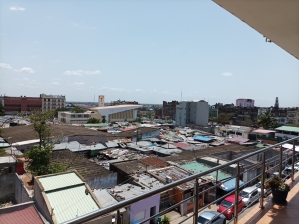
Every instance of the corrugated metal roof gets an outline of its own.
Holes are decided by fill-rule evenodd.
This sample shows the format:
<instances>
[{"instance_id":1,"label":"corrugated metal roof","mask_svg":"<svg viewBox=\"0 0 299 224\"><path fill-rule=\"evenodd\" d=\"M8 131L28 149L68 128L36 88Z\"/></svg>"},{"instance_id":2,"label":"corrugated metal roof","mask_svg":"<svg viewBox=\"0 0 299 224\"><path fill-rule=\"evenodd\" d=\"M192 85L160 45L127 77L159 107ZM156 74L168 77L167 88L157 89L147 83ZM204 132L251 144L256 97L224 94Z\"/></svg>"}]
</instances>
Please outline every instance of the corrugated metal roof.
<instances>
[{"instance_id":1,"label":"corrugated metal roof","mask_svg":"<svg viewBox=\"0 0 299 224\"><path fill-rule=\"evenodd\" d=\"M99 209L99 207L93 199L90 194L86 195L85 192L86 188L85 185L76 186L46 193L51 207L55 209L53 211L58 223L61 223L83 215Z\"/></svg>"},{"instance_id":2,"label":"corrugated metal roof","mask_svg":"<svg viewBox=\"0 0 299 224\"><path fill-rule=\"evenodd\" d=\"M278 128L275 128L275 130L285 131L294 132L298 132L299 134L299 127L286 126L282 126Z\"/></svg>"},{"instance_id":3,"label":"corrugated metal roof","mask_svg":"<svg viewBox=\"0 0 299 224\"><path fill-rule=\"evenodd\" d=\"M60 188L67 187L79 184L83 184L84 182L78 177L76 173L65 173L67 174L63 174L57 175L44 177L38 178L44 188L44 191L48 191Z\"/></svg>"},{"instance_id":4,"label":"corrugated metal roof","mask_svg":"<svg viewBox=\"0 0 299 224\"><path fill-rule=\"evenodd\" d=\"M39 224L43 224L44 223L42 219L35 208L33 204L18 204L20 205L16 205L0 209L0 223L13 223L17 224L22 223Z\"/></svg>"}]
</instances>

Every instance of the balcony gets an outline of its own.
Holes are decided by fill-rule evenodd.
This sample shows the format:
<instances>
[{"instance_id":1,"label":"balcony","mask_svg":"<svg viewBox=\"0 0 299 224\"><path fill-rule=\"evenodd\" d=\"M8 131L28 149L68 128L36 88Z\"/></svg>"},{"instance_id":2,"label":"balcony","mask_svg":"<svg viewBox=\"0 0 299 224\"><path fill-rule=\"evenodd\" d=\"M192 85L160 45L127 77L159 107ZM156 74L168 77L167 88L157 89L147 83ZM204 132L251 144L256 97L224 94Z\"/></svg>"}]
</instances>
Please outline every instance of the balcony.
<instances>
[{"instance_id":1,"label":"balcony","mask_svg":"<svg viewBox=\"0 0 299 224\"><path fill-rule=\"evenodd\" d=\"M299 221L293 218L299 217L298 209L299 196L298 192L299 188L299 172L296 174L295 164L298 160L299 153L296 150L295 141L299 139L299 136L292 139L251 152L245 152L244 155L225 163L199 173L195 173L173 182L169 182L161 187L153 188L145 193L116 203L102 208L93 212L66 222L64 223L80 223L85 222L119 210L125 208L130 211L130 206L138 202L172 189L175 191L180 185L192 182L194 187L188 197L182 197L181 201L172 204L162 211L158 211L133 223L156 223L157 218L186 206L192 201L193 212L186 215L182 215L179 219L171 220L171 223L184 223L186 224L197 223L197 218L202 212L211 210L216 211L216 205L218 205L227 197L233 198L232 204L220 213L225 214L234 214L229 220L225 223L294 223ZM269 179L270 173L281 176L290 185L291 189L287 197L288 204L284 206L274 204L271 200L271 194L266 196L264 186ZM240 200L241 190L250 186L254 187L254 191L259 191L258 196L249 203L253 206L239 207L242 203L243 199L250 196L242 194L242 199ZM219 182L217 178L220 171L232 166L235 167L235 175ZM242 168L244 161L254 157L259 158L257 162L245 169ZM215 199L211 199L210 201L204 200L206 193L218 191ZM207 177L213 172L217 172L216 181L208 181ZM294 148L284 150L282 145L286 143L292 143ZM284 168L291 163L291 173L285 173ZM117 224L123 223L120 217L114 216ZM242 182L244 176L249 176L249 173L256 173ZM228 187L227 182L234 185ZM259 187L255 184L260 181ZM218 218L222 215L218 213Z\"/></svg>"},{"instance_id":2,"label":"balcony","mask_svg":"<svg viewBox=\"0 0 299 224\"><path fill-rule=\"evenodd\" d=\"M299 219L299 193L298 195L299 187L299 173L296 173L293 181L290 179L285 182L290 185L291 189L288 194L287 201L287 205L277 205L272 202L272 197L270 196L266 198L264 205L264 209L262 209L257 205L252 208L251 211L239 220L238 224L262 224L266 223L273 224L279 224L284 223L293 224L297 224Z\"/></svg>"}]
</instances>

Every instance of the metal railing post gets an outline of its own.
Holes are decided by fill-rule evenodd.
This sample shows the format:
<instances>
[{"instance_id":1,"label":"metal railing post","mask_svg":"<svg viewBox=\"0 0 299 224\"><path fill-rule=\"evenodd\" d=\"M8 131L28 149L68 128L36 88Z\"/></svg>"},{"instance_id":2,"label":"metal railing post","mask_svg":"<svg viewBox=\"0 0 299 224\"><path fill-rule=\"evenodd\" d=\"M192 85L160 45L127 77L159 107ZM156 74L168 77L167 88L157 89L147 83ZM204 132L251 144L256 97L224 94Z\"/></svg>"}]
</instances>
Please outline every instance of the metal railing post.
<instances>
[{"instance_id":1,"label":"metal railing post","mask_svg":"<svg viewBox=\"0 0 299 224\"><path fill-rule=\"evenodd\" d=\"M280 152L279 157L279 176L281 179L282 175L282 165L283 157L282 146L281 144L280 149L279 154Z\"/></svg>"},{"instance_id":2,"label":"metal railing post","mask_svg":"<svg viewBox=\"0 0 299 224\"><path fill-rule=\"evenodd\" d=\"M296 154L295 147L295 141L293 141L293 145L292 156L292 173L291 177L292 181L294 181L294 177L295 169L294 171L295 161L295 152Z\"/></svg>"},{"instance_id":3,"label":"metal railing post","mask_svg":"<svg viewBox=\"0 0 299 224\"><path fill-rule=\"evenodd\" d=\"M198 178L196 178L194 186L194 196L195 194L194 201L194 207L193 220L193 224L197 224L198 222L198 212L199 196L199 191Z\"/></svg>"},{"instance_id":4,"label":"metal railing post","mask_svg":"<svg viewBox=\"0 0 299 224\"><path fill-rule=\"evenodd\" d=\"M263 152L262 157L262 170L261 183L261 187L260 202L260 208L263 209L264 209L263 203L264 201L264 192L265 176L265 169L266 165L265 162L266 164L265 156L266 158L265 152Z\"/></svg>"},{"instance_id":5,"label":"metal railing post","mask_svg":"<svg viewBox=\"0 0 299 224\"><path fill-rule=\"evenodd\" d=\"M117 223L117 224L121 224L121 221L120 212L121 211L117 210L117 221L116 219Z\"/></svg>"},{"instance_id":6,"label":"metal railing post","mask_svg":"<svg viewBox=\"0 0 299 224\"><path fill-rule=\"evenodd\" d=\"M240 169L239 162L237 162L236 176L235 193L235 197L234 214L234 223L237 224L238 222L238 212L239 196L239 189L240 173Z\"/></svg>"}]
</instances>

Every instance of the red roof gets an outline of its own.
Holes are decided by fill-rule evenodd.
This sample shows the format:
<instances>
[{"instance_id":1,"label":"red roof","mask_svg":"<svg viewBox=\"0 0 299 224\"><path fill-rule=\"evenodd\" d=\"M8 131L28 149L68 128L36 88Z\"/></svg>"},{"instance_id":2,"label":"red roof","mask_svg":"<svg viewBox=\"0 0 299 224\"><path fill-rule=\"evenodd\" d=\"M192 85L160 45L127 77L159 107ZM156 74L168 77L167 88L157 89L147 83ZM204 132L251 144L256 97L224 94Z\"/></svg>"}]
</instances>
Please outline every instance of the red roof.
<instances>
[{"instance_id":1,"label":"red roof","mask_svg":"<svg viewBox=\"0 0 299 224\"><path fill-rule=\"evenodd\" d=\"M0 214L0 223L19 224L42 224L44 223L38 213L34 206L31 204L32 205L27 205L24 209L24 206L15 206L4 208L6 209L1 209Z\"/></svg>"},{"instance_id":2,"label":"red roof","mask_svg":"<svg viewBox=\"0 0 299 224\"><path fill-rule=\"evenodd\" d=\"M182 142L179 142L175 143L170 143L173 145L177 147L182 149L185 148L192 146L191 145L187 143Z\"/></svg>"},{"instance_id":3,"label":"red roof","mask_svg":"<svg viewBox=\"0 0 299 224\"><path fill-rule=\"evenodd\" d=\"M165 167L169 165L168 163L158 158L154 157L145 157L147 158L143 158L138 161L142 161L141 162L146 164L157 168L161 168Z\"/></svg>"}]
</instances>

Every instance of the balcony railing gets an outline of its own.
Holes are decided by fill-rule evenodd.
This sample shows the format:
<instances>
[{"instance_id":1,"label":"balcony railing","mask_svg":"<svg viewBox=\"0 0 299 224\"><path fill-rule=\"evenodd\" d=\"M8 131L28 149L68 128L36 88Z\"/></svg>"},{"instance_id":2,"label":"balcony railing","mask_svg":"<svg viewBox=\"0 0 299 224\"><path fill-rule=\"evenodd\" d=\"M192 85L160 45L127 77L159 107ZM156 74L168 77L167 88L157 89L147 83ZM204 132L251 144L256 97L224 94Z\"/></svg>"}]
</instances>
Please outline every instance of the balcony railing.
<instances>
[{"instance_id":1,"label":"balcony railing","mask_svg":"<svg viewBox=\"0 0 299 224\"><path fill-rule=\"evenodd\" d=\"M247 186L254 181L260 180L260 197L254 200L259 201L261 210L264 208L264 193L265 191L264 186L267 182L266 177L267 172L278 170L280 177L283 177L283 166L291 159L292 162L291 167L291 172L283 178L285 179L290 177L294 182L294 175L295 171L294 167L298 154L295 150L295 142L299 140L299 136L292 139L273 145L264 148L253 152L248 153L238 158L221 165L216 166L206 171L195 174L174 182L169 183L161 187L153 189L144 194L118 202L119 203L114 204L65 222L66 223L80 223L88 221L112 212L116 211L119 217L115 217L116 220L120 219L119 212L121 208L127 207L134 203L154 195L159 194L187 182L196 180L194 186L194 195L181 201L154 215L141 221L140 223L145 223L155 219L160 216L178 207L182 204L192 199L194 202L193 214L178 223L183 223L188 219L193 218L193 223L198 224L198 216L200 212L214 204L218 203L228 196L234 194L234 202L232 206L221 212L222 214L229 210L234 214L233 218L226 223L238 223L239 215L243 213L248 207L239 212L238 209L238 205L241 200L239 198L241 188L239 184L240 179L243 174L253 169L262 168L262 173L247 182L241 187ZM229 179L235 178L235 191L230 192L199 208L199 202L201 199L202 194L212 189L219 187L223 183L215 183L215 185L202 191L199 191L199 179L215 171L220 171L233 164L236 164L236 174ZM240 173L240 165L242 164L242 160L248 159L254 156L258 157L261 153L261 160L248 169ZM266 159L266 153L273 149L279 149L276 156ZM293 149L289 151L283 150L282 145L286 143L293 143ZM273 165L272 167L267 169L269 165ZM291 152L291 156L287 155Z\"/></svg>"}]
</instances>

